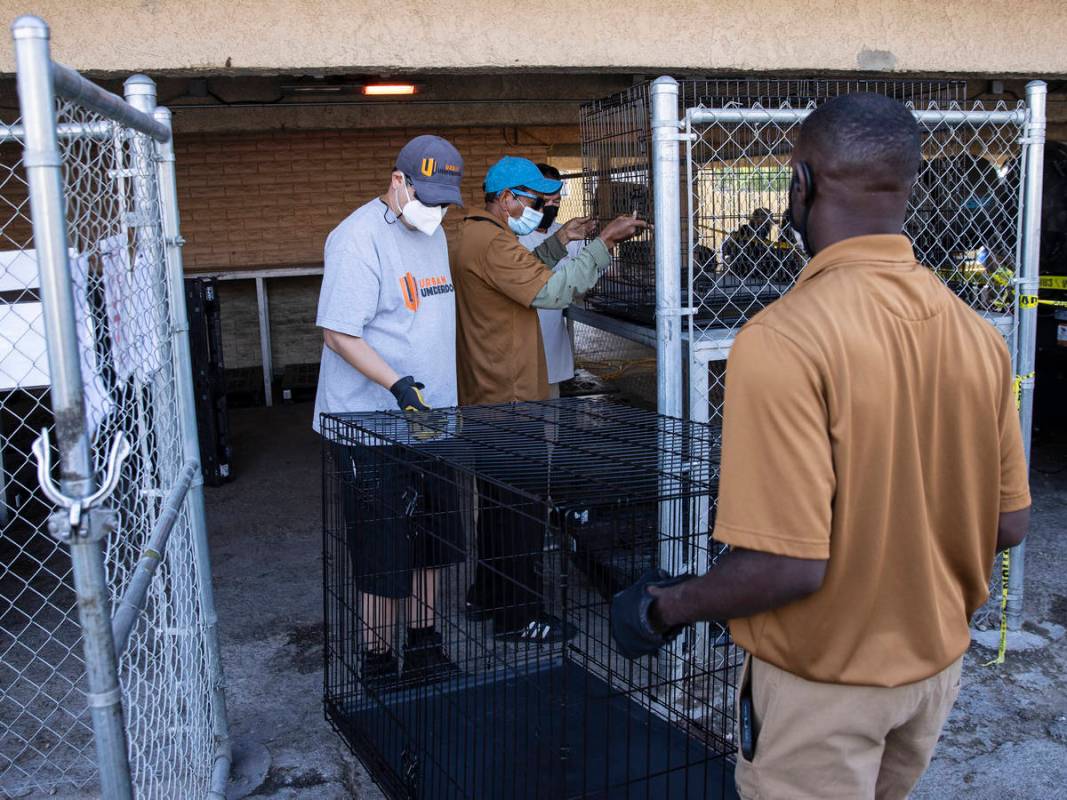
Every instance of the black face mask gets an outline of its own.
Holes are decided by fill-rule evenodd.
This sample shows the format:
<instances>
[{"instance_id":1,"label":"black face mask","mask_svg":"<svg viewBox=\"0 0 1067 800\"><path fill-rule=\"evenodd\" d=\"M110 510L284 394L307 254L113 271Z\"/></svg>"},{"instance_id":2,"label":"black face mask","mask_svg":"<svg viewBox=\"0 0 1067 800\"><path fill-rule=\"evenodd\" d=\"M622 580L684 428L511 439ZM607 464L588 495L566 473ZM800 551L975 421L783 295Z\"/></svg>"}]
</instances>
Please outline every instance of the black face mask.
<instances>
[{"instance_id":1,"label":"black face mask","mask_svg":"<svg viewBox=\"0 0 1067 800\"><path fill-rule=\"evenodd\" d=\"M559 211L559 206L551 205L546 205L543 209L543 218L539 230L545 231L552 225L556 218Z\"/></svg>"},{"instance_id":2,"label":"black face mask","mask_svg":"<svg viewBox=\"0 0 1067 800\"><path fill-rule=\"evenodd\" d=\"M814 196L814 185L812 173L809 165L802 161L796 164L793 178L793 182L791 186L787 216L789 222L799 240L798 243L802 250L811 258L815 253L808 238L807 223ZM808 188L807 202L804 207L803 218L799 216L792 202L793 194L792 188L799 182L798 173L805 176Z\"/></svg>"}]
</instances>

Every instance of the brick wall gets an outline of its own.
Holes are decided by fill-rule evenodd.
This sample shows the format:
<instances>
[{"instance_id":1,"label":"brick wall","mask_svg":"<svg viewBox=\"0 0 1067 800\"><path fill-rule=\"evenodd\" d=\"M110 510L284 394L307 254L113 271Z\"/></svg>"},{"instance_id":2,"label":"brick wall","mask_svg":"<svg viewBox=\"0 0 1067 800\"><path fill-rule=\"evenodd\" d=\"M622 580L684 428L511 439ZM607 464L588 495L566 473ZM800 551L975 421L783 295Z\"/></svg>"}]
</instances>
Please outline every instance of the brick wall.
<instances>
[{"instance_id":1,"label":"brick wall","mask_svg":"<svg viewBox=\"0 0 1067 800\"><path fill-rule=\"evenodd\" d=\"M186 134L176 138L176 150L185 262L188 271L314 264L321 263L323 243L328 232L350 212L385 189L397 152L411 137L433 131L409 129L367 131L289 131L223 134ZM505 128L461 128L439 130L459 149L465 161L464 202L469 207L481 204L481 183L489 166L503 155L520 155L544 161L549 146L533 144L513 145L506 140ZM446 228L457 225L462 213L452 210L446 218Z\"/></svg>"},{"instance_id":2,"label":"brick wall","mask_svg":"<svg viewBox=\"0 0 1067 800\"><path fill-rule=\"evenodd\" d=\"M321 264L323 243L329 231L354 209L384 191L398 151L412 136L436 131L452 141L465 159L463 194L466 208L481 207L481 183L490 165L504 155L521 155L537 161L547 158L548 144L513 144L513 128L450 128L439 131L408 129L365 131L298 131L179 135L176 140L179 196L186 268L188 272ZM279 375L286 365L318 361L322 335L313 324L320 282L317 278L268 280L274 369ZM227 281L221 288L225 364L230 368L257 366L261 363L255 289L251 281ZM453 208L445 219L446 230L458 225L464 212Z\"/></svg>"}]
</instances>

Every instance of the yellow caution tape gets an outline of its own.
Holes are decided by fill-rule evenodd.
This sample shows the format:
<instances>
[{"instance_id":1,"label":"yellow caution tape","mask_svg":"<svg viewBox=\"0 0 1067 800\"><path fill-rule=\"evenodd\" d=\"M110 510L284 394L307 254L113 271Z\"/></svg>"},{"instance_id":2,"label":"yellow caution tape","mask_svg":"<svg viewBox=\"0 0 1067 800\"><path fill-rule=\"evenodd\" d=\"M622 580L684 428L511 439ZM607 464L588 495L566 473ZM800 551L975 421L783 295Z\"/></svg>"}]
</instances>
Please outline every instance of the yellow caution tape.
<instances>
[{"instance_id":1,"label":"yellow caution tape","mask_svg":"<svg viewBox=\"0 0 1067 800\"><path fill-rule=\"evenodd\" d=\"M1034 379L1035 375L1034 371L1024 375L1016 375L1013 381L1013 391L1017 410L1021 410L1021 395L1022 385L1024 381Z\"/></svg>"},{"instance_id":2,"label":"yellow caution tape","mask_svg":"<svg viewBox=\"0 0 1067 800\"><path fill-rule=\"evenodd\" d=\"M1020 309L1027 309L1036 308L1038 304L1038 295L1019 295L1019 305Z\"/></svg>"},{"instance_id":3,"label":"yellow caution tape","mask_svg":"<svg viewBox=\"0 0 1067 800\"><path fill-rule=\"evenodd\" d=\"M1044 305L1058 307L1067 307L1067 301L1059 301L1053 300L1039 299L1038 302L1040 305Z\"/></svg>"},{"instance_id":4,"label":"yellow caution tape","mask_svg":"<svg viewBox=\"0 0 1067 800\"><path fill-rule=\"evenodd\" d=\"M1067 276L1044 275L1039 277L1039 285L1041 289L1046 289L1067 291Z\"/></svg>"},{"instance_id":5,"label":"yellow caution tape","mask_svg":"<svg viewBox=\"0 0 1067 800\"><path fill-rule=\"evenodd\" d=\"M1000 634L998 652L996 658L985 663L984 666L998 665L1005 663L1007 647L1007 617L1008 591L1010 571L1010 551L1006 550L1002 553L1001 570L1001 595L1000 604L1001 608L1000 623Z\"/></svg>"}]
</instances>

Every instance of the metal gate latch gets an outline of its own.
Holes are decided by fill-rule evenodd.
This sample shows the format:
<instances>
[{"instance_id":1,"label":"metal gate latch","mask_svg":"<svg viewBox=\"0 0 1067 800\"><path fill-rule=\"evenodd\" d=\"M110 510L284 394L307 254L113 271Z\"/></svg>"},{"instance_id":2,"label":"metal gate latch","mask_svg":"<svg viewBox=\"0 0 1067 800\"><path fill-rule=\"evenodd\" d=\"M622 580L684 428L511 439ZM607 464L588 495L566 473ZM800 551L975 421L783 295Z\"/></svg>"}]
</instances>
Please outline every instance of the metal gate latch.
<instances>
[{"instance_id":1,"label":"metal gate latch","mask_svg":"<svg viewBox=\"0 0 1067 800\"><path fill-rule=\"evenodd\" d=\"M75 536L87 540L99 540L117 527L117 515L112 509L98 508L95 514L86 514L113 493L118 483L122 464L130 454L131 448L124 434L119 432L112 443L108 457L106 470L97 490L84 498L74 498L65 494L53 480L51 474L51 447L48 429L43 429L31 448L37 462L37 477L43 493L54 504L65 510L56 512L49 517L48 528L51 535L58 540L68 540Z\"/></svg>"}]
</instances>

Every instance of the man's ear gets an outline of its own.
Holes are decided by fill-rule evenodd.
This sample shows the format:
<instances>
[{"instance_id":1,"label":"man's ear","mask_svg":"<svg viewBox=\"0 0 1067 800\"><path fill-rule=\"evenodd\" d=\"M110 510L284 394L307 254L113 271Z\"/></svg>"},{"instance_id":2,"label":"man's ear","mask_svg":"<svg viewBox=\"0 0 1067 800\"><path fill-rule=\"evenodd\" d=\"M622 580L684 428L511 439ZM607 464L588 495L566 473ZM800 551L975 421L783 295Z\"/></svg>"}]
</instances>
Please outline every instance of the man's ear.
<instances>
[{"instance_id":1,"label":"man's ear","mask_svg":"<svg viewBox=\"0 0 1067 800\"><path fill-rule=\"evenodd\" d=\"M403 186L406 180L403 172L399 170L393 170L391 177L391 187L399 189Z\"/></svg>"},{"instance_id":2,"label":"man's ear","mask_svg":"<svg viewBox=\"0 0 1067 800\"><path fill-rule=\"evenodd\" d=\"M810 204L812 198L814 193L814 185L812 172L809 164L805 161L797 161L794 163L791 190L797 192L797 199L804 205Z\"/></svg>"}]
</instances>

